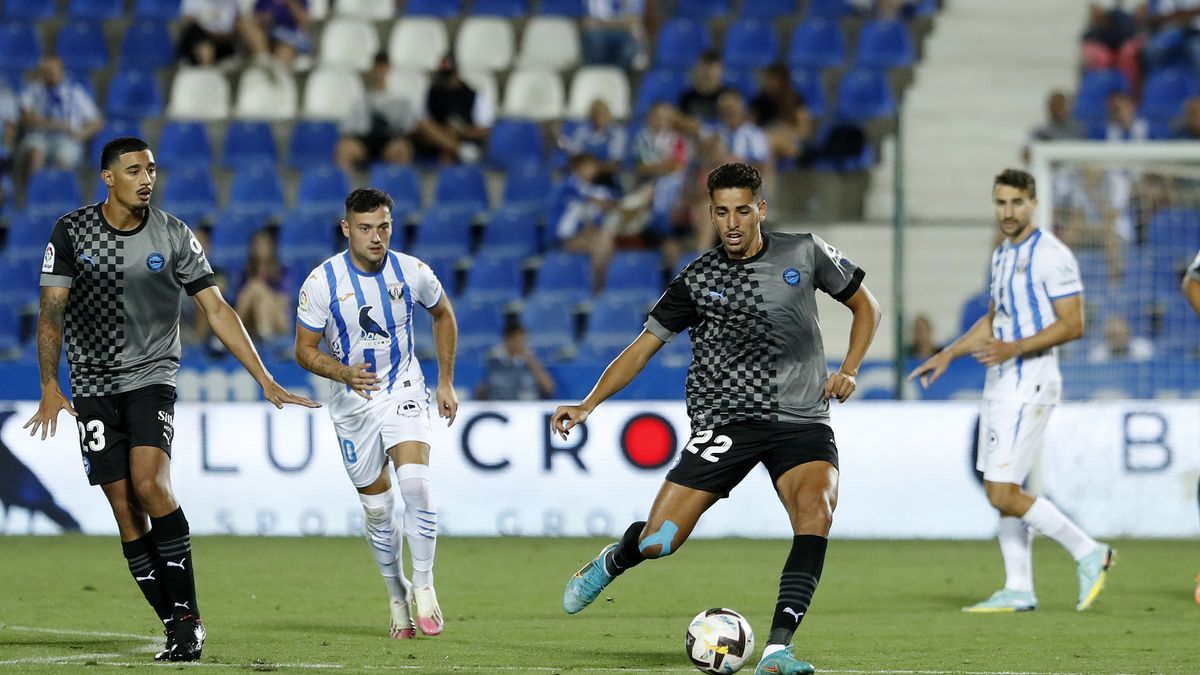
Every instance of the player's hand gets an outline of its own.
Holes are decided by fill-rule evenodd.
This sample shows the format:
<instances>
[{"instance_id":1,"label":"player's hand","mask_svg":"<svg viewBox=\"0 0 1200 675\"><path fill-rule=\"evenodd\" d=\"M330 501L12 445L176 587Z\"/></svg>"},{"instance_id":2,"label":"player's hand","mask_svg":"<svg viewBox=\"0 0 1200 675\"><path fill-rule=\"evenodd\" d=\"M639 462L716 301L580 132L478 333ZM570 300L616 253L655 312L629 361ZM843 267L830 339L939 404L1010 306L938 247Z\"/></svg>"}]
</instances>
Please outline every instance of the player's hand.
<instances>
[{"instance_id":1,"label":"player's hand","mask_svg":"<svg viewBox=\"0 0 1200 675\"><path fill-rule=\"evenodd\" d=\"M292 404L299 405L310 408L320 408L321 404L304 397L299 396L292 394L272 379L263 387L263 395L265 399L274 405L277 409L282 409L285 404Z\"/></svg>"},{"instance_id":2,"label":"player's hand","mask_svg":"<svg viewBox=\"0 0 1200 675\"><path fill-rule=\"evenodd\" d=\"M355 393L367 400L371 400L371 392L379 391L382 378L376 375L373 371L369 370L370 366L364 362L351 366L347 366L342 369L340 381L350 386Z\"/></svg>"},{"instance_id":3,"label":"player's hand","mask_svg":"<svg viewBox=\"0 0 1200 675\"><path fill-rule=\"evenodd\" d=\"M551 425L552 433L558 434L562 439L566 439L571 429L585 422L591 412L584 407L576 405L577 406L558 406L551 420Z\"/></svg>"},{"instance_id":4,"label":"player's hand","mask_svg":"<svg viewBox=\"0 0 1200 675\"><path fill-rule=\"evenodd\" d=\"M439 384L436 390L435 395L438 407L438 412L439 416L448 420L447 426L452 425L456 417L459 403L453 387L449 385Z\"/></svg>"},{"instance_id":5,"label":"player's hand","mask_svg":"<svg viewBox=\"0 0 1200 675\"><path fill-rule=\"evenodd\" d=\"M1019 354L1015 343L1003 341L990 337L980 347L972 352L972 356L984 366L994 366L1014 358Z\"/></svg>"},{"instance_id":6,"label":"player's hand","mask_svg":"<svg viewBox=\"0 0 1200 675\"><path fill-rule=\"evenodd\" d=\"M839 370L838 372L831 373L824 387L824 396L826 400L835 399L841 402L845 402L853 393L856 389L856 380L854 375Z\"/></svg>"},{"instance_id":7,"label":"player's hand","mask_svg":"<svg viewBox=\"0 0 1200 675\"><path fill-rule=\"evenodd\" d=\"M43 391L38 410L21 428L30 428L30 436L34 436L41 428L41 440L46 440L48 431L49 436L53 437L56 432L57 418L60 411L65 410L72 416L77 416L76 411L58 386L52 386Z\"/></svg>"},{"instance_id":8,"label":"player's hand","mask_svg":"<svg viewBox=\"0 0 1200 675\"><path fill-rule=\"evenodd\" d=\"M952 360L948 352L943 350L925 361L917 367L908 375L907 379L911 381L918 378L920 383L923 388L927 388L935 382L946 370Z\"/></svg>"}]
</instances>

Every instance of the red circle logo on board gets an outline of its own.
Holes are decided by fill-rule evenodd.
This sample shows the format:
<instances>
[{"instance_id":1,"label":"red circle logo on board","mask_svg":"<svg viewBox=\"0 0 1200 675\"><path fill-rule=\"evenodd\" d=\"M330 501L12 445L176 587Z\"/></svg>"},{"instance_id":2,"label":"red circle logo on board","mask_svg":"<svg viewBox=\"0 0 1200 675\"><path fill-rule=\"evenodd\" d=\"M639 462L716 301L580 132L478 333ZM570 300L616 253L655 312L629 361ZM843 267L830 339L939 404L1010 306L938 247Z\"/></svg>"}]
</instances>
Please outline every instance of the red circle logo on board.
<instances>
[{"instance_id":1,"label":"red circle logo on board","mask_svg":"<svg viewBox=\"0 0 1200 675\"><path fill-rule=\"evenodd\" d=\"M621 434L621 449L627 459L637 468L649 470L658 469L669 463L675 455L677 438L674 428L664 417L653 413L645 413L634 416L627 422Z\"/></svg>"}]
</instances>

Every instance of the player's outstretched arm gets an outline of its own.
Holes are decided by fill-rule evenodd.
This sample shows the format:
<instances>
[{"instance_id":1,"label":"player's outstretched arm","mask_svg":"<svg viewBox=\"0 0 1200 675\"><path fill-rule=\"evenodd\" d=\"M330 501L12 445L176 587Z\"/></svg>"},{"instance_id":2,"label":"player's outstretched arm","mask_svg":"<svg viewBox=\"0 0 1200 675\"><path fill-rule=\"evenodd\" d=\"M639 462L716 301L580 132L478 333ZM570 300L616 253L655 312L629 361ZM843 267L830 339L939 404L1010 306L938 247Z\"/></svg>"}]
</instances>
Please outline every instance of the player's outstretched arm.
<instances>
[{"instance_id":1,"label":"player's outstretched arm","mask_svg":"<svg viewBox=\"0 0 1200 675\"><path fill-rule=\"evenodd\" d=\"M861 286L844 303L852 312L853 316L847 353L838 371L831 373L824 387L824 395L826 399L834 399L844 403L856 389L856 375L876 332L881 316L878 302L866 286Z\"/></svg>"},{"instance_id":2,"label":"player's outstretched arm","mask_svg":"<svg viewBox=\"0 0 1200 675\"><path fill-rule=\"evenodd\" d=\"M970 329L945 348L921 364L910 373L907 379L911 381L918 378L922 387L927 388L941 376L955 358L974 352L992 338L992 322L995 311L994 304L990 304L988 313L978 319Z\"/></svg>"},{"instance_id":3,"label":"player's outstretched arm","mask_svg":"<svg viewBox=\"0 0 1200 675\"><path fill-rule=\"evenodd\" d=\"M38 410L22 427L29 428L31 437L41 430L41 439L45 440L48 434L54 437L59 412L65 409L71 416L76 416L76 412L61 390L58 381L58 371L62 340L62 333L66 308L70 289L61 287L42 287L41 292L37 336L38 354L41 390L41 398Z\"/></svg>"},{"instance_id":4,"label":"player's outstretched arm","mask_svg":"<svg viewBox=\"0 0 1200 675\"><path fill-rule=\"evenodd\" d=\"M448 420L447 426L453 423L457 413L458 402L453 383L458 331L455 315L449 298L444 294L434 307L428 310L433 318L433 330L438 363L438 383L435 394L439 416Z\"/></svg>"},{"instance_id":5,"label":"player's outstretched arm","mask_svg":"<svg viewBox=\"0 0 1200 675\"><path fill-rule=\"evenodd\" d=\"M583 423L595 407L628 385L645 366L648 361L665 343L648 331L644 330L616 359L611 362L586 398L577 405L558 407L551 419L552 432L565 439L573 427Z\"/></svg>"},{"instance_id":6,"label":"player's outstretched arm","mask_svg":"<svg viewBox=\"0 0 1200 675\"><path fill-rule=\"evenodd\" d=\"M992 366L1029 353L1037 353L1079 338L1084 334L1084 312L1082 294L1077 294L1053 300L1053 305L1056 318L1054 322L1032 336L1011 342L998 340L990 336L983 345L973 351L972 355L981 363L987 366Z\"/></svg>"},{"instance_id":7,"label":"player's outstretched arm","mask_svg":"<svg viewBox=\"0 0 1200 675\"><path fill-rule=\"evenodd\" d=\"M296 363L310 372L347 385L358 395L367 400L371 400L371 393L380 389L382 378L369 369L369 364L362 363L351 366L341 363L319 349L320 333L304 328L298 321L294 353Z\"/></svg>"},{"instance_id":8,"label":"player's outstretched arm","mask_svg":"<svg viewBox=\"0 0 1200 675\"><path fill-rule=\"evenodd\" d=\"M218 287L210 286L196 293L193 297L199 309L203 312L215 335L262 387L264 398L280 409L285 404L296 404L312 408L320 407L320 404L303 397L293 395L275 381L263 364L239 317L224 299Z\"/></svg>"}]
</instances>

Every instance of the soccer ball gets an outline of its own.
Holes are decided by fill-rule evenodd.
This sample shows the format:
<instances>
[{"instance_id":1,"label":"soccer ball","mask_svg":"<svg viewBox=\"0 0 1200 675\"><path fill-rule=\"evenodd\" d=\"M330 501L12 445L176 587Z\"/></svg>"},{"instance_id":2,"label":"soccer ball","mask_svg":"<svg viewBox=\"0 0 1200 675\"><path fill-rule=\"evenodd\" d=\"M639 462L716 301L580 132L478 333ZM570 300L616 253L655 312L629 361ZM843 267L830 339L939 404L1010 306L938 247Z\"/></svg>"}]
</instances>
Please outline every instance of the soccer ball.
<instances>
[{"instance_id":1,"label":"soccer ball","mask_svg":"<svg viewBox=\"0 0 1200 675\"><path fill-rule=\"evenodd\" d=\"M750 625L745 618L733 610L724 608L713 608L700 613L689 624L685 637L685 648L691 662L702 672L724 675L735 673L744 665L754 651L754 636Z\"/></svg>"}]
</instances>

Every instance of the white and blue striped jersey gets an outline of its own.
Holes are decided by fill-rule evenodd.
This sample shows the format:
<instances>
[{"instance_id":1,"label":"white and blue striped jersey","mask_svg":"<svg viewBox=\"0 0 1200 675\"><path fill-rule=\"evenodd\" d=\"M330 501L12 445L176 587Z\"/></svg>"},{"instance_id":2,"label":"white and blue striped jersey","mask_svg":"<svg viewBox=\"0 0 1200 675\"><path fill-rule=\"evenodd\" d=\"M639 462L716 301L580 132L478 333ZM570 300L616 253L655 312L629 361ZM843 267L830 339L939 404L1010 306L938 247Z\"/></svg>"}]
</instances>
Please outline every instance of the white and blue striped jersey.
<instances>
[{"instance_id":1,"label":"white and blue striped jersey","mask_svg":"<svg viewBox=\"0 0 1200 675\"><path fill-rule=\"evenodd\" d=\"M1077 261L1067 246L1052 234L1039 228L1017 246L1006 240L993 252L990 277L990 298L996 309L992 324L994 338L1004 341L1015 341L1032 336L1058 320L1052 303L1059 299L1083 293L1083 288ZM1025 355L988 368L983 397L989 400L1019 401L1025 403L1052 404L1058 401L1062 385L1056 346L1040 353Z\"/></svg>"},{"instance_id":2,"label":"white and blue striped jersey","mask_svg":"<svg viewBox=\"0 0 1200 675\"><path fill-rule=\"evenodd\" d=\"M389 250L381 270L374 273L363 272L352 264L349 253L345 251L329 258L311 272L300 290L297 313L298 323L305 329L323 334L332 355L346 365L367 364L382 380L380 394L413 386L424 387L423 373L414 354L413 313L417 304L429 310L440 302L443 294L442 286L431 268L413 256ZM334 383L331 392L330 408L332 414L349 413L368 402L351 391L348 385Z\"/></svg>"}]
</instances>

